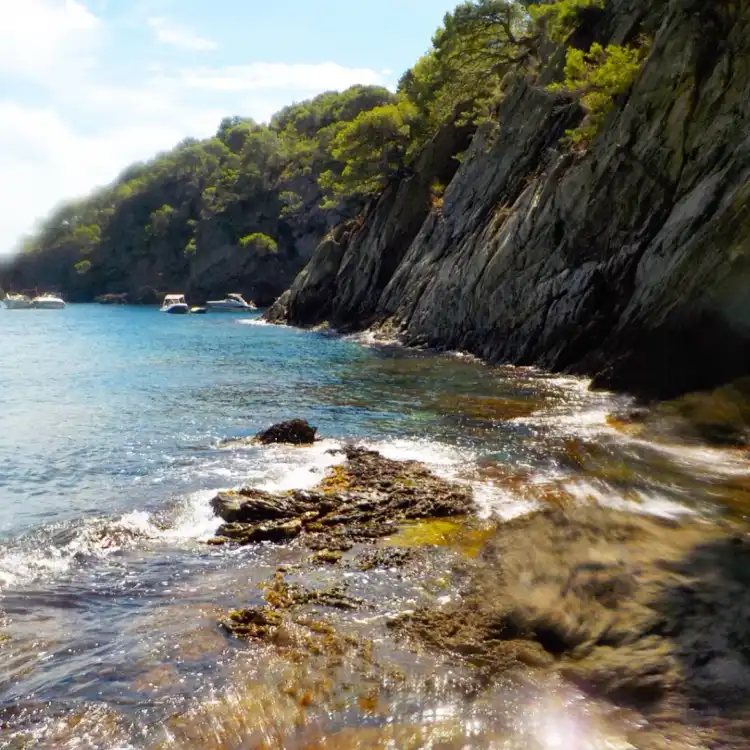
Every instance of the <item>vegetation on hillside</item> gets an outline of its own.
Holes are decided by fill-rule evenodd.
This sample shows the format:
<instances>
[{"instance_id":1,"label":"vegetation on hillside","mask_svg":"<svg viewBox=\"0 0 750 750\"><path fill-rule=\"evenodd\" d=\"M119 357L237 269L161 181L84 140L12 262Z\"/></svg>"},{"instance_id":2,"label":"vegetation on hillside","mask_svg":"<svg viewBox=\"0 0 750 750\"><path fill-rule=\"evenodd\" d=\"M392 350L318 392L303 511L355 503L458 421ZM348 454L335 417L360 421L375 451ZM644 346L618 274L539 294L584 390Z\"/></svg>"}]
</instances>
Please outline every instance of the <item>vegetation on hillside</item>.
<instances>
[{"instance_id":1,"label":"vegetation on hillside","mask_svg":"<svg viewBox=\"0 0 750 750\"><path fill-rule=\"evenodd\" d=\"M103 292L121 292L143 283L159 288L184 284L198 275L209 278L214 256L220 247L222 262L234 257L234 275L294 273L305 260L297 254L297 238L306 232L322 236L334 222L356 214L368 198L381 192L391 179L408 173L409 166L441 126L453 121L481 123L492 119L509 74L525 76L533 81L543 61L540 50L567 43L578 26L599 14L606 0L466 0L445 16L428 52L401 77L395 94L382 87L356 86L285 107L265 125L238 116L223 119L214 137L202 141L187 139L168 152L126 169L113 183L83 200L68 202L53 213L24 245L25 253L61 258L60 285L84 297ZM579 149L592 140L618 96L630 87L643 61L646 44L624 47L594 43L588 50L569 46L563 80L548 88L578 98L587 115L581 126L567 135ZM441 204L442 187L432 200Z\"/></svg>"}]
</instances>

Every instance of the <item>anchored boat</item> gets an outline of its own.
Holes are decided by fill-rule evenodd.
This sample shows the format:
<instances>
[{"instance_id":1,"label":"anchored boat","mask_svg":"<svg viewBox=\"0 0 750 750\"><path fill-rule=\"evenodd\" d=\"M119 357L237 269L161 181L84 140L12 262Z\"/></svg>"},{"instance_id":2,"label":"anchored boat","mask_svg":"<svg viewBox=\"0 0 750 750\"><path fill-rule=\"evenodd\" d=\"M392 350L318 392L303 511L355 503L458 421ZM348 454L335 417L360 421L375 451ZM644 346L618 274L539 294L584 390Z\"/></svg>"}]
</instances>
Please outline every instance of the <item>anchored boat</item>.
<instances>
[{"instance_id":1,"label":"anchored boat","mask_svg":"<svg viewBox=\"0 0 750 750\"><path fill-rule=\"evenodd\" d=\"M188 314L189 308L186 302L184 295L180 294L173 294L165 296L161 309L161 312L165 312L171 314Z\"/></svg>"},{"instance_id":2,"label":"anchored boat","mask_svg":"<svg viewBox=\"0 0 750 750\"><path fill-rule=\"evenodd\" d=\"M60 297L47 293L36 297L31 300L32 307L35 309L51 310L56 309L62 309L66 307L66 303Z\"/></svg>"},{"instance_id":3,"label":"anchored boat","mask_svg":"<svg viewBox=\"0 0 750 750\"><path fill-rule=\"evenodd\" d=\"M228 294L223 300L211 301L207 301L206 306L208 311L218 312L252 311L257 309L256 304L246 302L240 294Z\"/></svg>"},{"instance_id":4,"label":"anchored boat","mask_svg":"<svg viewBox=\"0 0 750 750\"><path fill-rule=\"evenodd\" d=\"M18 294L8 293L3 301L6 308L11 310L24 309L30 309L33 307L31 298L23 294Z\"/></svg>"}]
</instances>

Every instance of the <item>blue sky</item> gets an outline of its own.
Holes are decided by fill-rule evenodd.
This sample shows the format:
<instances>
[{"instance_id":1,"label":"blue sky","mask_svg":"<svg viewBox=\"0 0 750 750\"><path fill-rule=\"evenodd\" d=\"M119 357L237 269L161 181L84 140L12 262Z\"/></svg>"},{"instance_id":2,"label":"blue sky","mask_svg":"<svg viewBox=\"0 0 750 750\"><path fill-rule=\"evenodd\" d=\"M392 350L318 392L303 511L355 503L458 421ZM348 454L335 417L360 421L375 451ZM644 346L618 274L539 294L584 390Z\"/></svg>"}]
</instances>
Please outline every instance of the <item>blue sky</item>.
<instances>
[{"instance_id":1,"label":"blue sky","mask_svg":"<svg viewBox=\"0 0 750 750\"><path fill-rule=\"evenodd\" d=\"M204 137L214 132L222 116L241 115L264 120L285 104L359 82L394 86L400 75L429 47L431 35L457 0L263 0L0 0L0 255L10 253L22 234L32 230L36 221L61 200L86 194L94 187L111 181L124 166L172 146L186 136Z\"/></svg>"}]
</instances>

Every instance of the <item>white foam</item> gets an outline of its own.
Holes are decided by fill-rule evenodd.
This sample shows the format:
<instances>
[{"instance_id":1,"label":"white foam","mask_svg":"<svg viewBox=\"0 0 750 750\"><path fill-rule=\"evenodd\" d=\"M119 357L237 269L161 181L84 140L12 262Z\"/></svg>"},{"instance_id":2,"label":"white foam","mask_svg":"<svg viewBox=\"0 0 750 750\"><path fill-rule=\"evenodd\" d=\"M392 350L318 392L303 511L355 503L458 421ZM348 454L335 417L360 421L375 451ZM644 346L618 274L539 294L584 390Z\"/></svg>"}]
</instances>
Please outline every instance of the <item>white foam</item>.
<instances>
[{"instance_id":1,"label":"white foam","mask_svg":"<svg viewBox=\"0 0 750 750\"><path fill-rule=\"evenodd\" d=\"M316 485L325 475L328 469L344 462L345 456L340 452L341 442L327 439L317 442L311 447L271 446L264 449L264 459L260 473L254 485L267 491L284 491L292 489L309 489Z\"/></svg>"},{"instance_id":2,"label":"white foam","mask_svg":"<svg viewBox=\"0 0 750 750\"><path fill-rule=\"evenodd\" d=\"M475 501L478 507L478 514L480 518L489 518L494 517L507 521L531 513L540 507L538 503L516 497L507 490L485 482L471 482Z\"/></svg>"},{"instance_id":3,"label":"white foam","mask_svg":"<svg viewBox=\"0 0 750 750\"><path fill-rule=\"evenodd\" d=\"M402 342L396 336L387 336L380 332L369 330L344 336L345 340L357 343L366 348L390 347L397 346L402 346Z\"/></svg>"},{"instance_id":4,"label":"white foam","mask_svg":"<svg viewBox=\"0 0 750 750\"><path fill-rule=\"evenodd\" d=\"M697 515L696 511L655 491L631 490L630 497L626 497L602 486L581 480L577 480L566 483L565 488L572 496L583 502L595 502L603 507L630 512L656 516L671 519L676 519L682 516Z\"/></svg>"},{"instance_id":5,"label":"white foam","mask_svg":"<svg viewBox=\"0 0 750 750\"><path fill-rule=\"evenodd\" d=\"M269 326L274 324L267 321L262 318L254 318L250 319L243 319L237 320L234 322L240 325L261 326Z\"/></svg>"},{"instance_id":6,"label":"white foam","mask_svg":"<svg viewBox=\"0 0 750 750\"><path fill-rule=\"evenodd\" d=\"M700 472L725 477L733 477L750 476L750 462L746 456L738 453L707 446L697 446L681 444L651 442L636 438L630 438L629 443L643 447L661 454L671 459L677 464L694 472Z\"/></svg>"},{"instance_id":7,"label":"white foam","mask_svg":"<svg viewBox=\"0 0 750 750\"><path fill-rule=\"evenodd\" d=\"M444 479L471 487L479 516L483 518L496 517L505 520L528 514L538 507L536 503L513 496L510 492L489 482L474 479L477 459L477 455L471 451L429 440L392 439L393 440L368 443L367 447L376 450L388 459L403 461L411 460L420 462L436 475Z\"/></svg>"},{"instance_id":8,"label":"white foam","mask_svg":"<svg viewBox=\"0 0 750 750\"><path fill-rule=\"evenodd\" d=\"M366 441L367 447L377 451L387 458L400 461L418 461L424 464L432 471L445 478L455 478L459 473L459 469L465 468L469 464L473 465L476 461L476 453L426 439L396 439L382 441Z\"/></svg>"}]
</instances>

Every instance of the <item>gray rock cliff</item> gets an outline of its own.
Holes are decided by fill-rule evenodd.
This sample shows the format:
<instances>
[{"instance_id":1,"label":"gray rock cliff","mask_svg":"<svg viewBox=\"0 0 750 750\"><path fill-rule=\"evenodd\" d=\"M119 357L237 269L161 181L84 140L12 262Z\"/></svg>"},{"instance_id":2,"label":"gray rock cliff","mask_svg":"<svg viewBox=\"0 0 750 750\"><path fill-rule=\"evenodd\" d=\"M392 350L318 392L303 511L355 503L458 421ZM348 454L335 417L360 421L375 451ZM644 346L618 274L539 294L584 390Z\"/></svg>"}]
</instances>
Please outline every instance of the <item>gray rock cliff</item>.
<instances>
[{"instance_id":1,"label":"gray rock cliff","mask_svg":"<svg viewBox=\"0 0 750 750\"><path fill-rule=\"evenodd\" d=\"M581 113L576 103L520 79L509 88L498 112L497 123L478 132L447 189L441 211L430 208L426 188L435 175L446 174L448 156L455 153L455 132L440 134L425 152L414 175L390 186L360 221L338 230L319 246L307 267L269 313L271 319L305 326L326 320L341 329L376 327L395 332L408 344L467 350L489 359L594 374L599 384L662 397L716 384L750 372L750 11L744 3L673 0L656 4L624 0L610 3L608 15L596 33L605 41L622 42L650 24L655 35L650 55L629 94L619 102L586 154L566 153L559 143L564 131L580 122Z\"/></svg>"}]
</instances>

